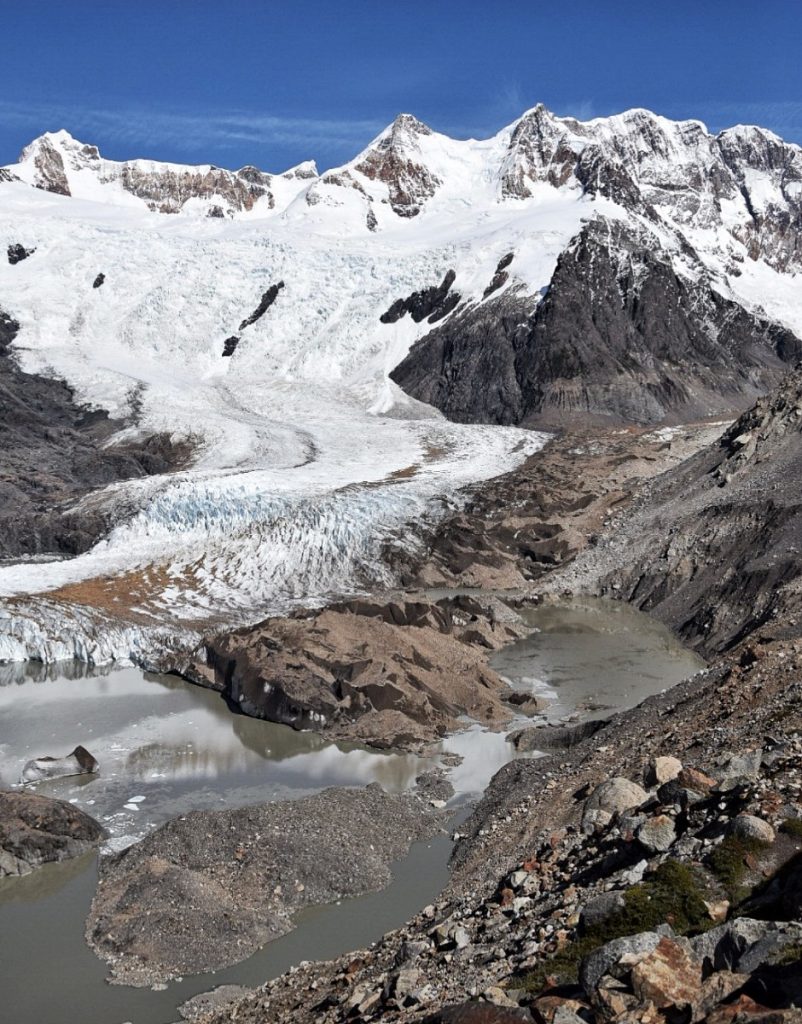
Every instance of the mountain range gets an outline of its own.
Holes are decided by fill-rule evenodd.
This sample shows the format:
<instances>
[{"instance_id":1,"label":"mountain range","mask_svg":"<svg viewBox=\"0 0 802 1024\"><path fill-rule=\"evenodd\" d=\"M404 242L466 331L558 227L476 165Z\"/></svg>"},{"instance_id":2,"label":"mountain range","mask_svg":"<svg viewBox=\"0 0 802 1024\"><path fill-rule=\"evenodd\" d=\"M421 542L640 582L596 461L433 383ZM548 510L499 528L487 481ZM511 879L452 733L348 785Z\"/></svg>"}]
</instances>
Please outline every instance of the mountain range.
<instances>
[{"instance_id":1,"label":"mountain range","mask_svg":"<svg viewBox=\"0 0 802 1024\"><path fill-rule=\"evenodd\" d=\"M440 515L443 496L457 503L461 487L512 468L544 441L539 433L504 428L666 424L737 414L773 385L802 352L798 277L802 262L802 149L759 127L738 126L713 135L698 121L674 122L641 109L585 122L554 115L539 105L488 140L453 140L403 113L350 162L321 174L311 161L281 173L107 159L63 131L42 135L0 173L0 238L9 256L0 269L0 309L15 329L4 349L27 377L59 377L68 383L76 407L106 411L121 431L101 443L180 445L182 469L119 481L99 492L77 479L62 493L64 512L91 506L93 521L115 525L99 545L83 539L73 560L0 567L0 593L17 597L125 575L137 616L193 622L220 615L249 616L387 581L386 546L406 542L408 525ZM60 531L47 524L33 541L18 537L5 553L53 553ZM22 639L18 628L9 655L42 649L42 639ZM16 486L31 489L17 467Z\"/></svg>"}]
</instances>

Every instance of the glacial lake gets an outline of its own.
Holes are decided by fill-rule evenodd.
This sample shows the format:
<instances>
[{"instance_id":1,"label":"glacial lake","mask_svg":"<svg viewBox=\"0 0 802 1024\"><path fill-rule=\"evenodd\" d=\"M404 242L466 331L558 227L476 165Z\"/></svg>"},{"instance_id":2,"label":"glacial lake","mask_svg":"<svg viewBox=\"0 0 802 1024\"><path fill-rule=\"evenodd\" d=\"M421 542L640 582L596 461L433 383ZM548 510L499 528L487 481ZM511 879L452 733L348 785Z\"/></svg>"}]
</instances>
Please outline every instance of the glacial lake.
<instances>
[{"instance_id":1,"label":"glacial lake","mask_svg":"<svg viewBox=\"0 0 802 1024\"><path fill-rule=\"evenodd\" d=\"M391 792L414 786L415 777L439 759L364 750L232 713L219 695L171 677L147 675L132 667L93 672L73 663L57 666L0 666L0 787L15 785L25 760L45 754L64 755L80 742L101 762L101 774L38 783L35 791L73 802L101 821L112 836L105 850L122 848L166 820L196 808L213 809L302 796L333 785L362 786L375 781ZM0 880L0 979L4 1016L18 1024L41 1024L63 1019L64 1006L83 1024L169 1024L180 1019L176 1007L191 996L220 984L258 985L301 960L324 959L371 943L435 899L447 880L451 840L445 835L414 845L406 858L394 866L394 882L381 892L300 913L296 929L232 968L174 983L161 992L107 985L105 965L87 948L82 932L98 876L96 855L45 867L24 878ZM522 615L534 632L492 657L492 665L514 685L550 701L540 721L602 716L634 704L697 671L703 664L649 618L613 602L578 600L523 609ZM452 832L465 813L465 799L481 792L497 769L516 754L502 732L486 732L473 726L443 742L441 752L459 754L463 761L449 770L458 809L447 828ZM529 722L518 717L509 728Z\"/></svg>"}]
</instances>

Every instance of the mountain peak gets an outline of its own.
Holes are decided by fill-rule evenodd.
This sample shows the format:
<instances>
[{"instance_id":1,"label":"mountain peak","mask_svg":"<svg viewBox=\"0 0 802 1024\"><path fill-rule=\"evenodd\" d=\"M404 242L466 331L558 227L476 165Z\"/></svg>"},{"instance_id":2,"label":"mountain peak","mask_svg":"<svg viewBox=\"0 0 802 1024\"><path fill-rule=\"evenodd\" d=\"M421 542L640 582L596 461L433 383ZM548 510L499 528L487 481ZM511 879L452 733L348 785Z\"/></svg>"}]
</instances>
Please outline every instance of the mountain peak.
<instances>
[{"instance_id":1,"label":"mountain peak","mask_svg":"<svg viewBox=\"0 0 802 1024\"><path fill-rule=\"evenodd\" d=\"M289 168L282 173L281 177L288 179L313 179L319 177L319 172L315 160L306 160Z\"/></svg>"},{"instance_id":2,"label":"mountain peak","mask_svg":"<svg viewBox=\"0 0 802 1024\"><path fill-rule=\"evenodd\" d=\"M401 133L412 135L424 136L433 134L432 129L413 115L408 113L400 113L388 128L391 134Z\"/></svg>"}]
</instances>

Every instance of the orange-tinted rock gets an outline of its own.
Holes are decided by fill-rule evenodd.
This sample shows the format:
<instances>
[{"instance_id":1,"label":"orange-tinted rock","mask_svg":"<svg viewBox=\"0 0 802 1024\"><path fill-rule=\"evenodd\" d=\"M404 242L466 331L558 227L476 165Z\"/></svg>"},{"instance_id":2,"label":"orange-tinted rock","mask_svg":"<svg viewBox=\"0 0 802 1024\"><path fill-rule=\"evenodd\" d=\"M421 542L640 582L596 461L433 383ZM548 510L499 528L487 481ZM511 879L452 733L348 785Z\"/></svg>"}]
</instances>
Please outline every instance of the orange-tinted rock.
<instances>
[{"instance_id":1,"label":"orange-tinted rock","mask_svg":"<svg viewBox=\"0 0 802 1024\"><path fill-rule=\"evenodd\" d=\"M702 966L682 945L668 938L661 938L656 948L632 968L632 989L641 1001L651 1001L659 1008L691 1006L700 996L702 981Z\"/></svg>"}]
</instances>

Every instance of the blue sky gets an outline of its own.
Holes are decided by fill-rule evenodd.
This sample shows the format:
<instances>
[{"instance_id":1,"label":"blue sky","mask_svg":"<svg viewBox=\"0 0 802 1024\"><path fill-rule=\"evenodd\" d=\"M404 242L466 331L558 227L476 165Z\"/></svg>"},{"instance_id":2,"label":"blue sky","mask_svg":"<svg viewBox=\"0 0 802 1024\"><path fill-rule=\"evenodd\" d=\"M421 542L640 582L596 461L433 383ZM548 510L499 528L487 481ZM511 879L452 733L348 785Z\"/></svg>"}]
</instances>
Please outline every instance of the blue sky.
<instances>
[{"instance_id":1,"label":"blue sky","mask_svg":"<svg viewBox=\"0 0 802 1024\"><path fill-rule=\"evenodd\" d=\"M715 130L740 122L761 124L802 144L802 62L797 54L802 33L801 0L720 0L531 2L304 0L276 3L253 0L60 0L0 0L4 83L0 97L0 164L15 160L21 147L41 132L63 127L116 160L139 156L237 167L249 162L274 171L313 157L323 169L348 160L400 111L412 112L436 129L461 137L488 136L540 101L558 113L588 118L640 105L675 118L698 117Z\"/></svg>"}]
</instances>

